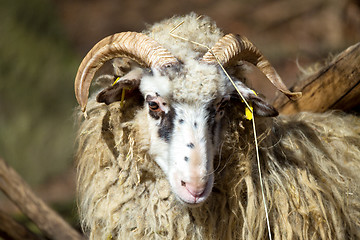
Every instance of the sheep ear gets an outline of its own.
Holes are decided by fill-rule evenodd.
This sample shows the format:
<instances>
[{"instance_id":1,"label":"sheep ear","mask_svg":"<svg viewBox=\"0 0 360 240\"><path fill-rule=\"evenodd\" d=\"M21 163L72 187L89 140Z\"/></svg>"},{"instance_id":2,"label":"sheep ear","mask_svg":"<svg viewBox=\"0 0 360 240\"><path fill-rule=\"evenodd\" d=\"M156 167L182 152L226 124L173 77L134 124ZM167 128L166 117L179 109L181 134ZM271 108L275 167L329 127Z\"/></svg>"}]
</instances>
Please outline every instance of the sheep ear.
<instances>
[{"instance_id":1,"label":"sheep ear","mask_svg":"<svg viewBox=\"0 0 360 240\"><path fill-rule=\"evenodd\" d=\"M251 96L250 96L247 100L252 103L253 110L256 115L264 117L274 117L279 115L278 111L270 104L266 102L266 101L259 97L254 94Z\"/></svg>"},{"instance_id":2,"label":"sheep ear","mask_svg":"<svg viewBox=\"0 0 360 240\"><path fill-rule=\"evenodd\" d=\"M256 95L254 91L248 87L242 82L238 79L235 83L239 91L245 99L247 101L252 104L254 114L259 116L266 117L274 117L278 115L279 114L278 112L273 106L257 95ZM232 85L228 87L230 87L232 92L231 96L237 98L235 99L239 99L241 98L238 93L234 88Z\"/></svg>"},{"instance_id":3,"label":"sheep ear","mask_svg":"<svg viewBox=\"0 0 360 240\"><path fill-rule=\"evenodd\" d=\"M135 90L138 90L142 76L143 76L143 70L140 68L136 68L131 71L122 77L113 85L107 88L100 92L97 96L97 102L102 103L104 103L108 105L112 103L117 101L121 101L123 89L127 90L126 91L126 97L128 98L134 95Z\"/></svg>"}]
</instances>

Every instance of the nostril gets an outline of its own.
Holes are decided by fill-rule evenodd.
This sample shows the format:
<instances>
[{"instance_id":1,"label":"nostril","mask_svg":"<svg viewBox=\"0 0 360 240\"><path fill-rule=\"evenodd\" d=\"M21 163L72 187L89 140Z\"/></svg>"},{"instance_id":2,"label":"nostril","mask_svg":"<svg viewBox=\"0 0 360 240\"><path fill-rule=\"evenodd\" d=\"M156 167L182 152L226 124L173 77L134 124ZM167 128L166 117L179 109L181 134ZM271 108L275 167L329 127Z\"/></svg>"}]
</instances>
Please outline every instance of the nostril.
<instances>
[{"instance_id":1,"label":"nostril","mask_svg":"<svg viewBox=\"0 0 360 240\"><path fill-rule=\"evenodd\" d=\"M183 181L181 181L181 186L182 186L186 187L186 183Z\"/></svg>"},{"instance_id":2,"label":"nostril","mask_svg":"<svg viewBox=\"0 0 360 240\"><path fill-rule=\"evenodd\" d=\"M198 197L203 194L206 188L206 182L204 183L200 183L198 182L194 183L181 181L182 185L183 186L184 186L191 195L195 197Z\"/></svg>"}]
</instances>

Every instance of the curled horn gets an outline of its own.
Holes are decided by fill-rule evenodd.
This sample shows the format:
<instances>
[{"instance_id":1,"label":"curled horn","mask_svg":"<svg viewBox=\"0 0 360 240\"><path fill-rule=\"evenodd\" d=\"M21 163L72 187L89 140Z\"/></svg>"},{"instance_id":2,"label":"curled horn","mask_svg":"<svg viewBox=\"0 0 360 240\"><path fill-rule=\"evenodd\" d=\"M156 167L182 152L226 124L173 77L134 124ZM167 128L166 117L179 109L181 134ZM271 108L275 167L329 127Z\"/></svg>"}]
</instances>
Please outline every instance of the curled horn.
<instances>
[{"instance_id":1,"label":"curled horn","mask_svg":"<svg viewBox=\"0 0 360 240\"><path fill-rule=\"evenodd\" d=\"M276 71L269 62L251 42L246 38L239 35L232 34L228 34L223 37L203 56L202 61L210 63L217 63L217 58L221 64L225 66L238 61L243 60L249 62L254 65L263 72L276 88L282 92L288 97L292 100L297 100L302 96L302 92L290 92L285 85Z\"/></svg>"},{"instance_id":2,"label":"curled horn","mask_svg":"<svg viewBox=\"0 0 360 240\"><path fill-rule=\"evenodd\" d=\"M143 34L135 32L122 32L106 37L96 44L87 54L80 65L75 80L75 92L76 98L83 112L85 112L88 99L90 84L96 72L106 61L119 57L127 57L146 67L161 69L175 65L179 63L177 59L167 50L154 40Z\"/></svg>"}]
</instances>

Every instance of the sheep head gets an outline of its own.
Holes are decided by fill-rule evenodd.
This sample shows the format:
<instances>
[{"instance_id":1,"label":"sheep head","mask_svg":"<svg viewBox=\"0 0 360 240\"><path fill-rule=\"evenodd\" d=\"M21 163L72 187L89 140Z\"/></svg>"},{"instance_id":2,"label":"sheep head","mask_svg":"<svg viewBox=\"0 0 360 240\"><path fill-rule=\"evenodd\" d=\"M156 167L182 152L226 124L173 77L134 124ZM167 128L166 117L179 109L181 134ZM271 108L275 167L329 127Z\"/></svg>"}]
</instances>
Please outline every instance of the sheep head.
<instances>
[{"instance_id":1,"label":"sheep head","mask_svg":"<svg viewBox=\"0 0 360 240\"><path fill-rule=\"evenodd\" d=\"M148 130L150 142L149 152L167 176L174 194L180 201L193 206L203 203L209 196L213 188L214 178L213 160L221 141L222 119L226 104L234 99L239 98L233 86L219 67L219 63L226 67L230 67L238 61L248 61L256 66L283 92L291 98L296 98L300 94L289 92L274 69L258 50L245 38L231 34L225 36L218 41L200 60L196 59L181 62L166 49L159 45L156 41L141 33L127 32L110 36L97 43L84 59L79 68L75 81L75 93L82 110L85 111L91 82L95 73L105 62L114 58L122 57L132 59L142 67L136 67L119 79L117 83L105 89L98 94L97 101L109 104L116 101L120 101L122 92L125 88L128 96L135 92L140 92L144 100L144 110L147 114ZM236 85L246 100L252 103L254 114L266 117L275 116L279 113L238 79L234 79Z\"/></svg>"}]
</instances>

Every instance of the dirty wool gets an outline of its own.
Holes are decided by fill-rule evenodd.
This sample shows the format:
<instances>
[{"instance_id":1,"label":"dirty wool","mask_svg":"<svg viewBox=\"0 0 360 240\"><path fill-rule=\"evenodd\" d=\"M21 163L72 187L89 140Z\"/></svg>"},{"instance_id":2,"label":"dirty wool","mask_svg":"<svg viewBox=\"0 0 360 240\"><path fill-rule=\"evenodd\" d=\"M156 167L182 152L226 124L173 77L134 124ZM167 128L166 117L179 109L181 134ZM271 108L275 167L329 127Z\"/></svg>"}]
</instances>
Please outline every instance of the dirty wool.
<instances>
[{"instance_id":1,"label":"dirty wool","mask_svg":"<svg viewBox=\"0 0 360 240\"><path fill-rule=\"evenodd\" d=\"M78 193L82 224L91 239L262 239L268 238L264 207L262 199L250 122L243 120L240 107L234 106L228 110L239 114L226 115L227 124L222 143L215 161L215 182L212 194L202 206L193 209L181 203L173 196L165 175L147 153L149 141L141 131L145 126L138 126L143 121L133 118L134 112L121 111L119 102L109 106L99 106L93 99L89 104L89 119L81 121L78 142ZM257 119L260 147L260 158L265 195L269 210L269 216L273 239L356 239L360 237L360 203L359 199L360 167L360 122L358 117L337 112L331 112L324 114L303 113L288 117L283 116L273 119Z\"/></svg>"}]
</instances>

